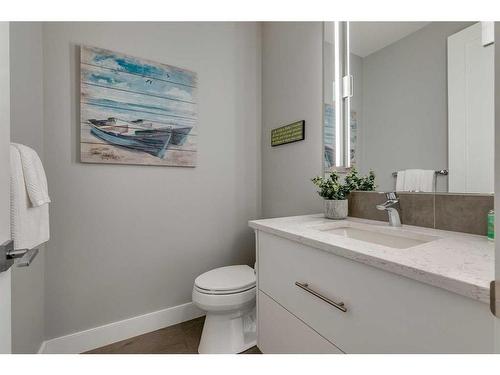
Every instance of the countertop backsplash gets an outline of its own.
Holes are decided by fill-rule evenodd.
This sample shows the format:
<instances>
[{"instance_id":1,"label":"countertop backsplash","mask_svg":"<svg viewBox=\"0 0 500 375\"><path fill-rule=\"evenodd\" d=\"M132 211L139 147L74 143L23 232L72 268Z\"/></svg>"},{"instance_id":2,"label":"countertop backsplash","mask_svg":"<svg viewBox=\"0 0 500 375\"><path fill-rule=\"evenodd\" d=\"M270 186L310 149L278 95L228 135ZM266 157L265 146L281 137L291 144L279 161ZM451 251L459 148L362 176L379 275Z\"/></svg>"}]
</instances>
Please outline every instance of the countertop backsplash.
<instances>
[{"instance_id":1,"label":"countertop backsplash","mask_svg":"<svg viewBox=\"0 0 500 375\"><path fill-rule=\"evenodd\" d=\"M397 193L400 201L400 213L402 224L412 225L480 235L487 235L487 217L488 211L494 208L494 194L429 193ZM349 197L349 216L375 220L388 221L388 216L386 212L377 210L375 206L386 201L385 194L378 192L367 192L357 191L351 193Z\"/></svg>"}]
</instances>

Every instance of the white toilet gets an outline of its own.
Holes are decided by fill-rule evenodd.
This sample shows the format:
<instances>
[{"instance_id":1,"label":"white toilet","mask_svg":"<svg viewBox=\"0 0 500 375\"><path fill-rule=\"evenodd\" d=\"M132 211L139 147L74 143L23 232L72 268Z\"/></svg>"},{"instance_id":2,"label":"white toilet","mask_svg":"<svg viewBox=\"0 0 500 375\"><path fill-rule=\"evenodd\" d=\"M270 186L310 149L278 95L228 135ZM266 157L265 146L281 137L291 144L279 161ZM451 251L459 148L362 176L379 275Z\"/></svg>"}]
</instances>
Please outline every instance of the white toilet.
<instances>
[{"instance_id":1,"label":"white toilet","mask_svg":"<svg viewBox=\"0 0 500 375\"><path fill-rule=\"evenodd\" d=\"M256 345L256 316L255 312L256 290L256 277L253 269L246 265L235 265L211 270L197 277L194 284L192 295L192 300L198 307L207 312L202 334L198 350L199 354L222 353L240 353Z\"/></svg>"}]
</instances>

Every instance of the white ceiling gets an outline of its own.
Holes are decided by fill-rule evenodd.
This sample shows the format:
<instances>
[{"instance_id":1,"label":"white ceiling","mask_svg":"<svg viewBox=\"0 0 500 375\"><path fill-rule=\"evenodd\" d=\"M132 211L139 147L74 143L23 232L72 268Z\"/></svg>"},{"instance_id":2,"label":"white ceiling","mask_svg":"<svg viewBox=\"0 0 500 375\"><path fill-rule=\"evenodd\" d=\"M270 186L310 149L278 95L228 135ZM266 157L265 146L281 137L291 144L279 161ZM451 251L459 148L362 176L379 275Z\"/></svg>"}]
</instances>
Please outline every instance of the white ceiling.
<instances>
[{"instance_id":1,"label":"white ceiling","mask_svg":"<svg viewBox=\"0 0 500 375\"><path fill-rule=\"evenodd\" d=\"M413 33L429 24L431 22L350 22L350 48L351 52L361 57L365 57Z\"/></svg>"}]
</instances>

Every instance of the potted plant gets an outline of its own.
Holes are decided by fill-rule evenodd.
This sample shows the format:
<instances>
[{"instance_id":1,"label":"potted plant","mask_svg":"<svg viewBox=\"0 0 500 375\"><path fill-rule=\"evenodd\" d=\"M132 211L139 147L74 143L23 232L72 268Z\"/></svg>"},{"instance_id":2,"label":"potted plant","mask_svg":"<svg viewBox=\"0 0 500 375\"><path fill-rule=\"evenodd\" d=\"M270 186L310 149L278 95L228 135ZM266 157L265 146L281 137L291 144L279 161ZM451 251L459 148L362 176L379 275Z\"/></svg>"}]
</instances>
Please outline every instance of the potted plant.
<instances>
[{"instance_id":1,"label":"potted plant","mask_svg":"<svg viewBox=\"0 0 500 375\"><path fill-rule=\"evenodd\" d=\"M348 215L348 202L347 198L350 192L355 190L370 191L375 190L375 175L373 171L370 171L368 176L360 177L356 169L352 168L350 172L345 177L343 182L340 181L339 175L336 171L331 172L329 177L324 177L318 176L313 178L312 181L319 189L318 194L324 198L324 209L325 217L332 219L345 219Z\"/></svg>"}]
</instances>

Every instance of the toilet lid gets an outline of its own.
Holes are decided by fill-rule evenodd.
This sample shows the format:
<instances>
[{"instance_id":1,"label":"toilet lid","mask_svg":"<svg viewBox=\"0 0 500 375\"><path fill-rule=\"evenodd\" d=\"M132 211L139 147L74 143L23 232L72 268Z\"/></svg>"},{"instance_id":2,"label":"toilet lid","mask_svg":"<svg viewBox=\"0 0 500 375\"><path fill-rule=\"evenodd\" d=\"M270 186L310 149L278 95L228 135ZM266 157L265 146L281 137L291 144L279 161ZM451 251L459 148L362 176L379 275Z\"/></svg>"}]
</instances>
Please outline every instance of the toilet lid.
<instances>
[{"instance_id":1,"label":"toilet lid","mask_svg":"<svg viewBox=\"0 0 500 375\"><path fill-rule=\"evenodd\" d=\"M235 266L230 266L214 269L202 274L195 279L195 287L209 291L238 291L243 289L247 289L254 286L256 282L255 274L253 269L246 265L237 265Z\"/></svg>"}]
</instances>

